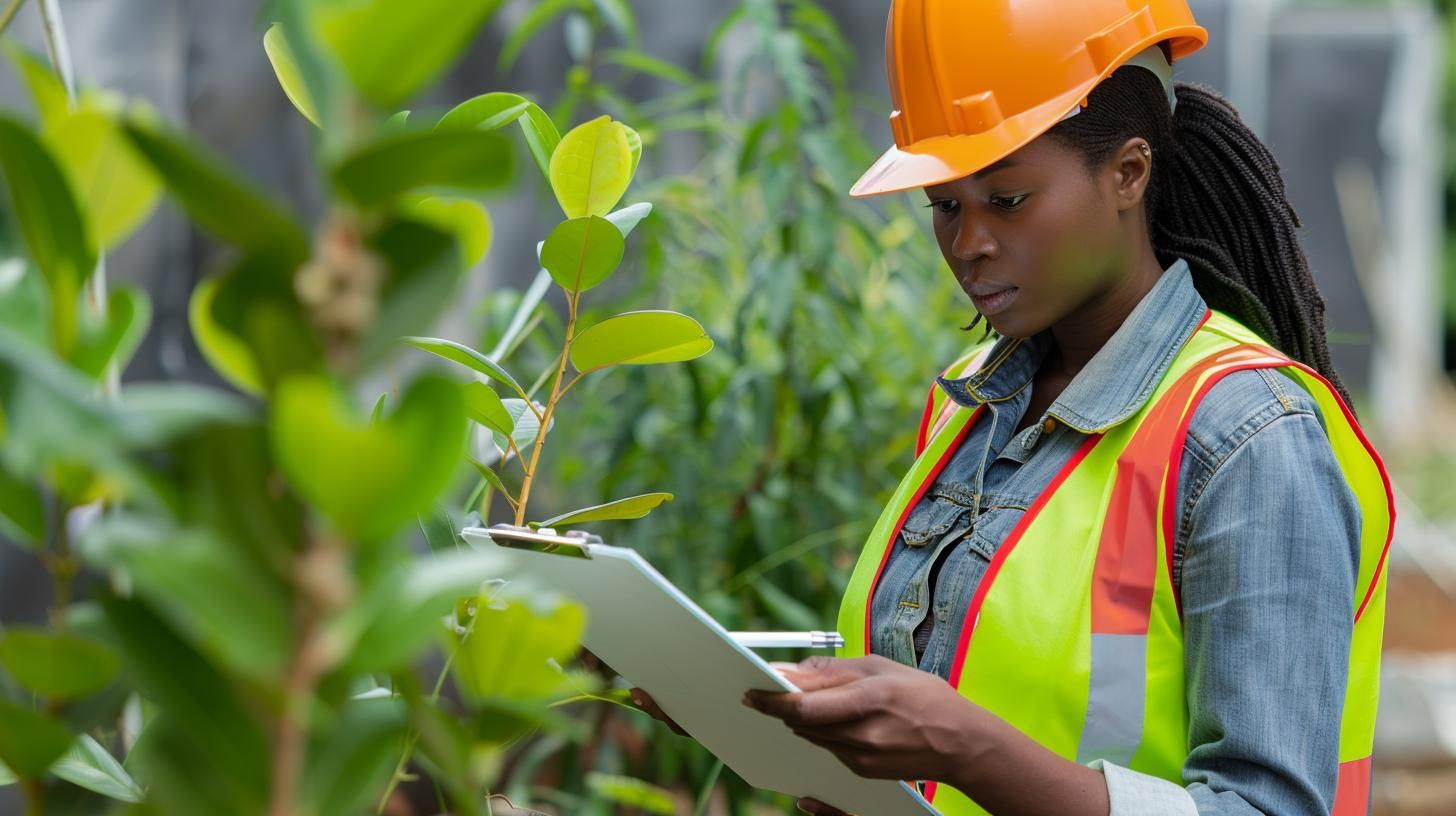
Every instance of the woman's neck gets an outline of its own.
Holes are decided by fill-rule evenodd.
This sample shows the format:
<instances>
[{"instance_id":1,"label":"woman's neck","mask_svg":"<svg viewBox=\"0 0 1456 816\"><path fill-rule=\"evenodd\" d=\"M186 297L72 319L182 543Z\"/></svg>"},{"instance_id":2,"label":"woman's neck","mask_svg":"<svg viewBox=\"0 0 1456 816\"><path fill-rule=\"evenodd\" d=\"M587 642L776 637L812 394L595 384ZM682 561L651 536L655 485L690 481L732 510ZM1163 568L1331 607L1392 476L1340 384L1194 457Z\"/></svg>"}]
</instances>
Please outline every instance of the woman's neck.
<instances>
[{"instance_id":1,"label":"woman's neck","mask_svg":"<svg viewBox=\"0 0 1456 816\"><path fill-rule=\"evenodd\" d=\"M1120 327L1138 304L1152 289L1164 270L1150 248L1139 257L1133 273L1124 277L1121 284L1091 300L1073 313L1051 327L1053 346L1044 363L1044 370L1069 380L1079 373Z\"/></svg>"}]
</instances>

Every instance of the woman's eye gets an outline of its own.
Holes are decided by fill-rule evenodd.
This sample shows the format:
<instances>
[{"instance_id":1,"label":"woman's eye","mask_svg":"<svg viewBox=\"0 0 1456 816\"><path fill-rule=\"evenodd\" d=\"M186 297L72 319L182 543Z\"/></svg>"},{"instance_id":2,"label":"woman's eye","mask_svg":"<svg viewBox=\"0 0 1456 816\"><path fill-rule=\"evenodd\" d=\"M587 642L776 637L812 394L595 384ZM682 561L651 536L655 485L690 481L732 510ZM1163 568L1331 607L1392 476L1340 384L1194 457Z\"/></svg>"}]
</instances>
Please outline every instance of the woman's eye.
<instances>
[{"instance_id":1,"label":"woman's eye","mask_svg":"<svg viewBox=\"0 0 1456 816\"><path fill-rule=\"evenodd\" d=\"M991 202L994 206L1007 211L1015 210L1025 201L1028 195L1025 194L1011 197L992 197Z\"/></svg>"},{"instance_id":2,"label":"woman's eye","mask_svg":"<svg viewBox=\"0 0 1456 816\"><path fill-rule=\"evenodd\" d=\"M937 213L944 214L948 214L953 213L958 206L958 202L952 199L940 199L929 202L926 206L934 209Z\"/></svg>"}]
</instances>

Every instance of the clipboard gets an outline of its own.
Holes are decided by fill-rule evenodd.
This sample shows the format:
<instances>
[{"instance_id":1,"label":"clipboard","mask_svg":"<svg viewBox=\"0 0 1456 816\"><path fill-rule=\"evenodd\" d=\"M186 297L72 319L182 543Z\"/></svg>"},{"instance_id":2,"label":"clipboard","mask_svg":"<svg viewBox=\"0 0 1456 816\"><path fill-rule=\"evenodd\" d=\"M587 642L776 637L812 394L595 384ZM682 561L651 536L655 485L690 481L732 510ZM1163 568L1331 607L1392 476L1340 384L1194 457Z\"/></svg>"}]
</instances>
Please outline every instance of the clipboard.
<instances>
[{"instance_id":1,"label":"clipboard","mask_svg":"<svg viewBox=\"0 0 1456 816\"><path fill-rule=\"evenodd\" d=\"M811 797L860 816L933 816L939 812L906 782L867 779L854 774L830 752L797 736L781 721L743 705L740 698L748 688L776 691L800 690L753 651L739 644L729 632L630 548L606 546L597 536L573 530L561 536L546 527L535 531L499 523L489 528L466 528L461 535L473 545L503 554L508 564L507 580L530 582L556 591L586 606L588 619L582 644L633 685L649 693L665 713L750 785L798 797Z\"/></svg>"}]
</instances>

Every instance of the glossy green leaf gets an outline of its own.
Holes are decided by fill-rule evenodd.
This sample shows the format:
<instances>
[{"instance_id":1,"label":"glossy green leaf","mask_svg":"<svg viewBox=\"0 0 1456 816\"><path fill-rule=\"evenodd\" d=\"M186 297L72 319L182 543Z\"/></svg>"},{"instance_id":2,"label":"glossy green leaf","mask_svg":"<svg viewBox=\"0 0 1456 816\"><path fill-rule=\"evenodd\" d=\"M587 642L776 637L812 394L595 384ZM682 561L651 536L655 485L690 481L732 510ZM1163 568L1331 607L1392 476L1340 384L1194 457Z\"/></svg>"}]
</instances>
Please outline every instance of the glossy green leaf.
<instances>
[{"instance_id":1,"label":"glossy green leaf","mask_svg":"<svg viewBox=\"0 0 1456 816\"><path fill-rule=\"evenodd\" d=\"M47 282L52 306L51 325L56 348L65 356L75 344L77 300L81 285L92 274L97 258L92 239L69 181L53 155L26 125L10 117L0 115L0 169L10 194L10 209L18 224L31 258L41 270Z\"/></svg>"},{"instance_id":2,"label":"glossy green leaf","mask_svg":"<svg viewBox=\"0 0 1456 816\"><path fill-rule=\"evenodd\" d=\"M283 30L279 25L273 24L265 33L263 40L264 50L274 70L277 79L286 96L300 113L312 124L319 126L320 122L317 108L308 90L297 62Z\"/></svg>"},{"instance_id":3,"label":"glossy green leaf","mask_svg":"<svg viewBox=\"0 0 1456 816\"><path fill-rule=\"evenodd\" d=\"M64 115L70 110L69 97L63 84L45 61L11 40L0 41L0 47L24 81L42 123Z\"/></svg>"},{"instance_id":4,"label":"glossy green leaf","mask_svg":"<svg viewBox=\"0 0 1456 816\"><path fill-rule=\"evenodd\" d=\"M35 694L61 699L81 696L102 688L116 675L117 658L100 643L78 636L54 633L42 629L12 626L0 639L0 665L25 688Z\"/></svg>"},{"instance_id":5,"label":"glossy green leaf","mask_svg":"<svg viewBox=\"0 0 1456 816\"><path fill-rule=\"evenodd\" d=\"M463 598L477 596L484 582L504 576L508 561L497 552L468 549L446 551L401 564L386 577L381 577L331 628L331 636L340 645L351 645L344 672L388 671L407 664L440 635L442 628L438 622Z\"/></svg>"},{"instance_id":6,"label":"glossy green leaf","mask_svg":"<svg viewBox=\"0 0 1456 816\"><path fill-rule=\"evenodd\" d=\"M500 4L501 0L414 0L405 4L396 0L362 0L358 2L323 4L314 15L323 39L333 51L356 87L369 99L388 109L395 108L425 86L455 61Z\"/></svg>"},{"instance_id":7,"label":"glossy green leaf","mask_svg":"<svg viewBox=\"0 0 1456 816\"><path fill-rule=\"evenodd\" d=\"M142 802L144 797L144 792L117 760L89 734L82 734L60 758L49 769L55 776L83 788L119 801L128 802Z\"/></svg>"},{"instance_id":8,"label":"glossy green leaf","mask_svg":"<svg viewBox=\"0 0 1456 816\"><path fill-rule=\"evenodd\" d=\"M377 424L382 421L388 402L389 394L385 393L378 397L370 414L370 424Z\"/></svg>"},{"instance_id":9,"label":"glossy green leaf","mask_svg":"<svg viewBox=\"0 0 1456 816\"><path fill-rule=\"evenodd\" d=\"M284 381L275 397L272 428L272 449L288 482L345 533L369 540L388 536L420 513L428 511L447 484L465 448L464 402L457 384L439 377L421 377L404 393L396 409L375 426L355 413L337 390L322 378L300 377Z\"/></svg>"},{"instance_id":10,"label":"glossy green leaf","mask_svg":"<svg viewBox=\"0 0 1456 816\"><path fill-rule=\"evenodd\" d=\"M402 205L401 210L413 219L424 223L455 236L460 243L464 262L468 266L473 266L483 259L490 247L492 236L492 223L486 208L477 202L467 199L440 196L407 200Z\"/></svg>"},{"instance_id":11,"label":"glossy green leaf","mask_svg":"<svg viewBox=\"0 0 1456 816\"><path fill-rule=\"evenodd\" d=\"M642 518L662 503L673 498L673 494L658 492L631 497L573 511L553 517L538 523L541 527L550 527L584 523L594 521L632 519Z\"/></svg>"},{"instance_id":12,"label":"glossy green leaf","mask_svg":"<svg viewBox=\"0 0 1456 816\"><path fill-rule=\"evenodd\" d=\"M557 226L547 238L542 249L540 261L560 286L571 292L584 292L604 282L620 265L625 251L624 237L619 229L607 219L599 216L587 216L566 221Z\"/></svg>"},{"instance_id":13,"label":"glossy green leaf","mask_svg":"<svg viewBox=\"0 0 1456 816\"><path fill-rule=\"evenodd\" d=\"M621 125L627 140L630 158L630 168L629 175L634 176L639 165L642 152L642 139L640 135L636 130L625 125Z\"/></svg>"},{"instance_id":14,"label":"glossy green leaf","mask_svg":"<svg viewBox=\"0 0 1456 816\"><path fill-rule=\"evenodd\" d=\"M587 788L600 796L625 808L668 816L677 812L677 804L670 792L640 779L595 771L590 771L585 778Z\"/></svg>"},{"instance_id":15,"label":"glossy green leaf","mask_svg":"<svg viewBox=\"0 0 1456 816\"><path fill-rule=\"evenodd\" d=\"M309 238L284 210L275 205L267 196L253 189L188 137L169 132L157 124L133 118L123 126L126 134L163 180L170 193L199 227L222 240L254 253L276 257L286 266L299 265L309 256Z\"/></svg>"},{"instance_id":16,"label":"glossy green leaf","mask_svg":"<svg viewBox=\"0 0 1456 816\"><path fill-rule=\"evenodd\" d=\"M4 325L18 337L42 347L50 345L50 316L49 299L45 282L40 272L23 257L0 258L0 325Z\"/></svg>"},{"instance_id":17,"label":"glossy green leaf","mask_svg":"<svg viewBox=\"0 0 1456 816\"><path fill-rule=\"evenodd\" d=\"M513 28L502 48L498 61L498 70L504 71L510 68L524 48L540 29L567 10L584 7L582 0L543 0L535 5Z\"/></svg>"},{"instance_id":18,"label":"glossy green leaf","mask_svg":"<svg viewBox=\"0 0 1456 816\"><path fill-rule=\"evenodd\" d=\"M713 342L701 325L689 317L671 311L649 310L624 313L607 319L585 330L573 340L570 356L572 364L583 373L617 365L636 365L680 362L694 359L705 354L713 348Z\"/></svg>"},{"instance_id":19,"label":"glossy green leaf","mask_svg":"<svg viewBox=\"0 0 1456 816\"><path fill-rule=\"evenodd\" d=\"M204 528L178 528L140 516L115 516L96 525L81 539L80 553L98 567L124 569L140 593L154 603L172 625L208 653L243 675L263 679L277 676L285 669L292 642L292 607L288 595L275 580L219 534Z\"/></svg>"},{"instance_id":20,"label":"glossy green leaf","mask_svg":"<svg viewBox=\"0 0 1456 816\"><path fill-rule=\"evenodd\" d=\"M562 601L549 611L539 611L520 599L495 600L483 597L474 604L475 620L473 633L464 639L454 665L459 685L466 694L476 700L498 698L527 700L551 695L563 682L563 674L550 660L562 665L575 654L586 623L585 610L577 604Z\"/></svg>"},{"instance_id":21,"label":"glossy green leaf","mask_svg":"<svg viewBox=\"0 0 1456 816\"><path fill-rule=\"evenodd\" d=\"M37 779L68 749L74 737L63 724L31 708L0 698L0 761L19 777Z\"/></svg>"},{"instance_id":22,"label":"glossy green leaf","mask_svg":"<svg viewBox=\"0 0 1456 816\"><path fill-rule=\"evenodd\" d=\"M213 306L224 276L213 276L204 279L195 287L189 300L188 313L192 334L203 356L214 370L235 387L249 394L261 394L265 389L265 381L254 355L246 342L220 325L214 316Z\"/></svg>"},{"instance_id":23,"label":"glossy green leaf","mask_svg":"<svg viewBox=\"0 0 1456 816\"><path fill-rule=\"evenodd\" d=\"M499 134L482 131L427 131L395 134L367 146L344 159L331 173L335 187L353 202L364 207L379 206L409 192L433 188L479 191L498 188L510 181L511 165L510 143Z\"/></svg>"},{"instance_id":24,"label":"glossy green leaf","mask_svg":"<svg viewBox=\"0 0 1456 816\"><path fill-rule=\"evenodd\" d=\"M482 382L466 383L462 388L464 396L467 416L489 429L508 435L514 431L514 422L501 400L494 390Z\"/></svg>"},{"instance_id":25,"label":"glossy green leaf","mask_svg":"<svg viewBox=\"0 0 1456 816\"><path fill-rule=\"evenodd\" d=\"M437 129L448 130L480 129L495 130L512 122L518 122L530 152L544 178L549 178L550 159L561 139L558 130L548 114L537 105L519 94L503 92L491 92L462 102L443 116L437 125Z\"/></svg>"},{"instance_id":26,"label":"glossy green leaf","mask_svg":"<svg viewBox=\"0 0 1456 816\"><path fill-rule=\"evenodd\" d=\"M0 464L0 532L19 544L30 549L39 548L44 543L46 530L45 508L37 485L12 475L4 466ZM0 440L5 436L0 431Z\"/></svg>"},{"instance_id":27,"label":"glossy green leaf","mask_svg":"<svg viewBox=\"0 0 1456 816\"><path fill-rule=\"evenodd\" d=\"M484 355L464 345L440 338L416 337L405 337L405 342L420 349L469 368L507 386L515 392L524 396L524 390L519 384L503 367Z\"/></svg>"},{"instance_id":28,"label":"glossy green leaf","mask_svg":"<svg viewBox=\"0 0 1456 816\"><path fill-rule=\"evenodd\" d=\"M569 219L589 215L605 216L623 196L632 178L632 155L626 128L605 115L576 127L564 135L551 158L549 172L552 188L563 211Z\"/></svg>"},{"instance_id":29,"label":"glossy green leaf","mask_svg":"<svg viewBox=\"0 0 1456 816\"><path fill-rule=\"evenodd\" d=\"M109 364L114 364L119 372L124 369L144 337L150 324L151 314L150 302L143 290L128 286L119 286L108 292L106 316L104 320L87 315L82 317L78 342L71 359L72 364L88 376L101 377Z\"/></svg>"},{"instance_id":30,"label":"glossy green leaf","mask_svg":"<svg viewBox=\"0 0 1456 816\"><path fill-rule=\"evenodd\" d=\"M73 184L78 200L88 221L91 234L99 247L104 248L119 244L142 224L155 208L161 193L161 183L150 164L142 159L111 114L95 108L86 108L50 119L45 130L45 136Z\"/></svg>"}]
</instances>

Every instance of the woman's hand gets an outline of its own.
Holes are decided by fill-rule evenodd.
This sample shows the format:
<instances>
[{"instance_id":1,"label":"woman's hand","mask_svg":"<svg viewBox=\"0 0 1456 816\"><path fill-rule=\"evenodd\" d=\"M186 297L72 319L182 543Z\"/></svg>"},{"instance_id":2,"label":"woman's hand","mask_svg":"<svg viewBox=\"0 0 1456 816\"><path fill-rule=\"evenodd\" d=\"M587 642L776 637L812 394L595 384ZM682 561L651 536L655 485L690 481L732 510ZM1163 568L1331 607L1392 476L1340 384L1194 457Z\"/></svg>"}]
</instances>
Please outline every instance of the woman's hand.
<instances>
[{"instance_id":1,"label":"woman's hand","mask_svg":"<svg viewBox=\"0 0 1456 816\"><path fill-rule=\"evenodd\" d=\"M629 696L635 706L647 713L653 718L662 722L676 733L682 736L691 736L663 712L650 695L641 689L635 687L630 689Z\"/></svg>"},{"instance_id":2,"label":"woman's hand","mask_svg":"<svg viewBox=\"0 0 1456 816\"><path fill-rule=\"evenodd\" d=\"M783 720L796 734L834 753L851 770L862 777L901 780L940 780L954 785L967 767L974 767L978 753L989 747L988 730L1000 721L962 696L939 676L874 655L850 659L812 657L794 666L781 666L785 675L803 691L799 693L747 691L744 704ZM834 814L840 811L825 809L811 812Z\"/></svg>"}]
</instances>

